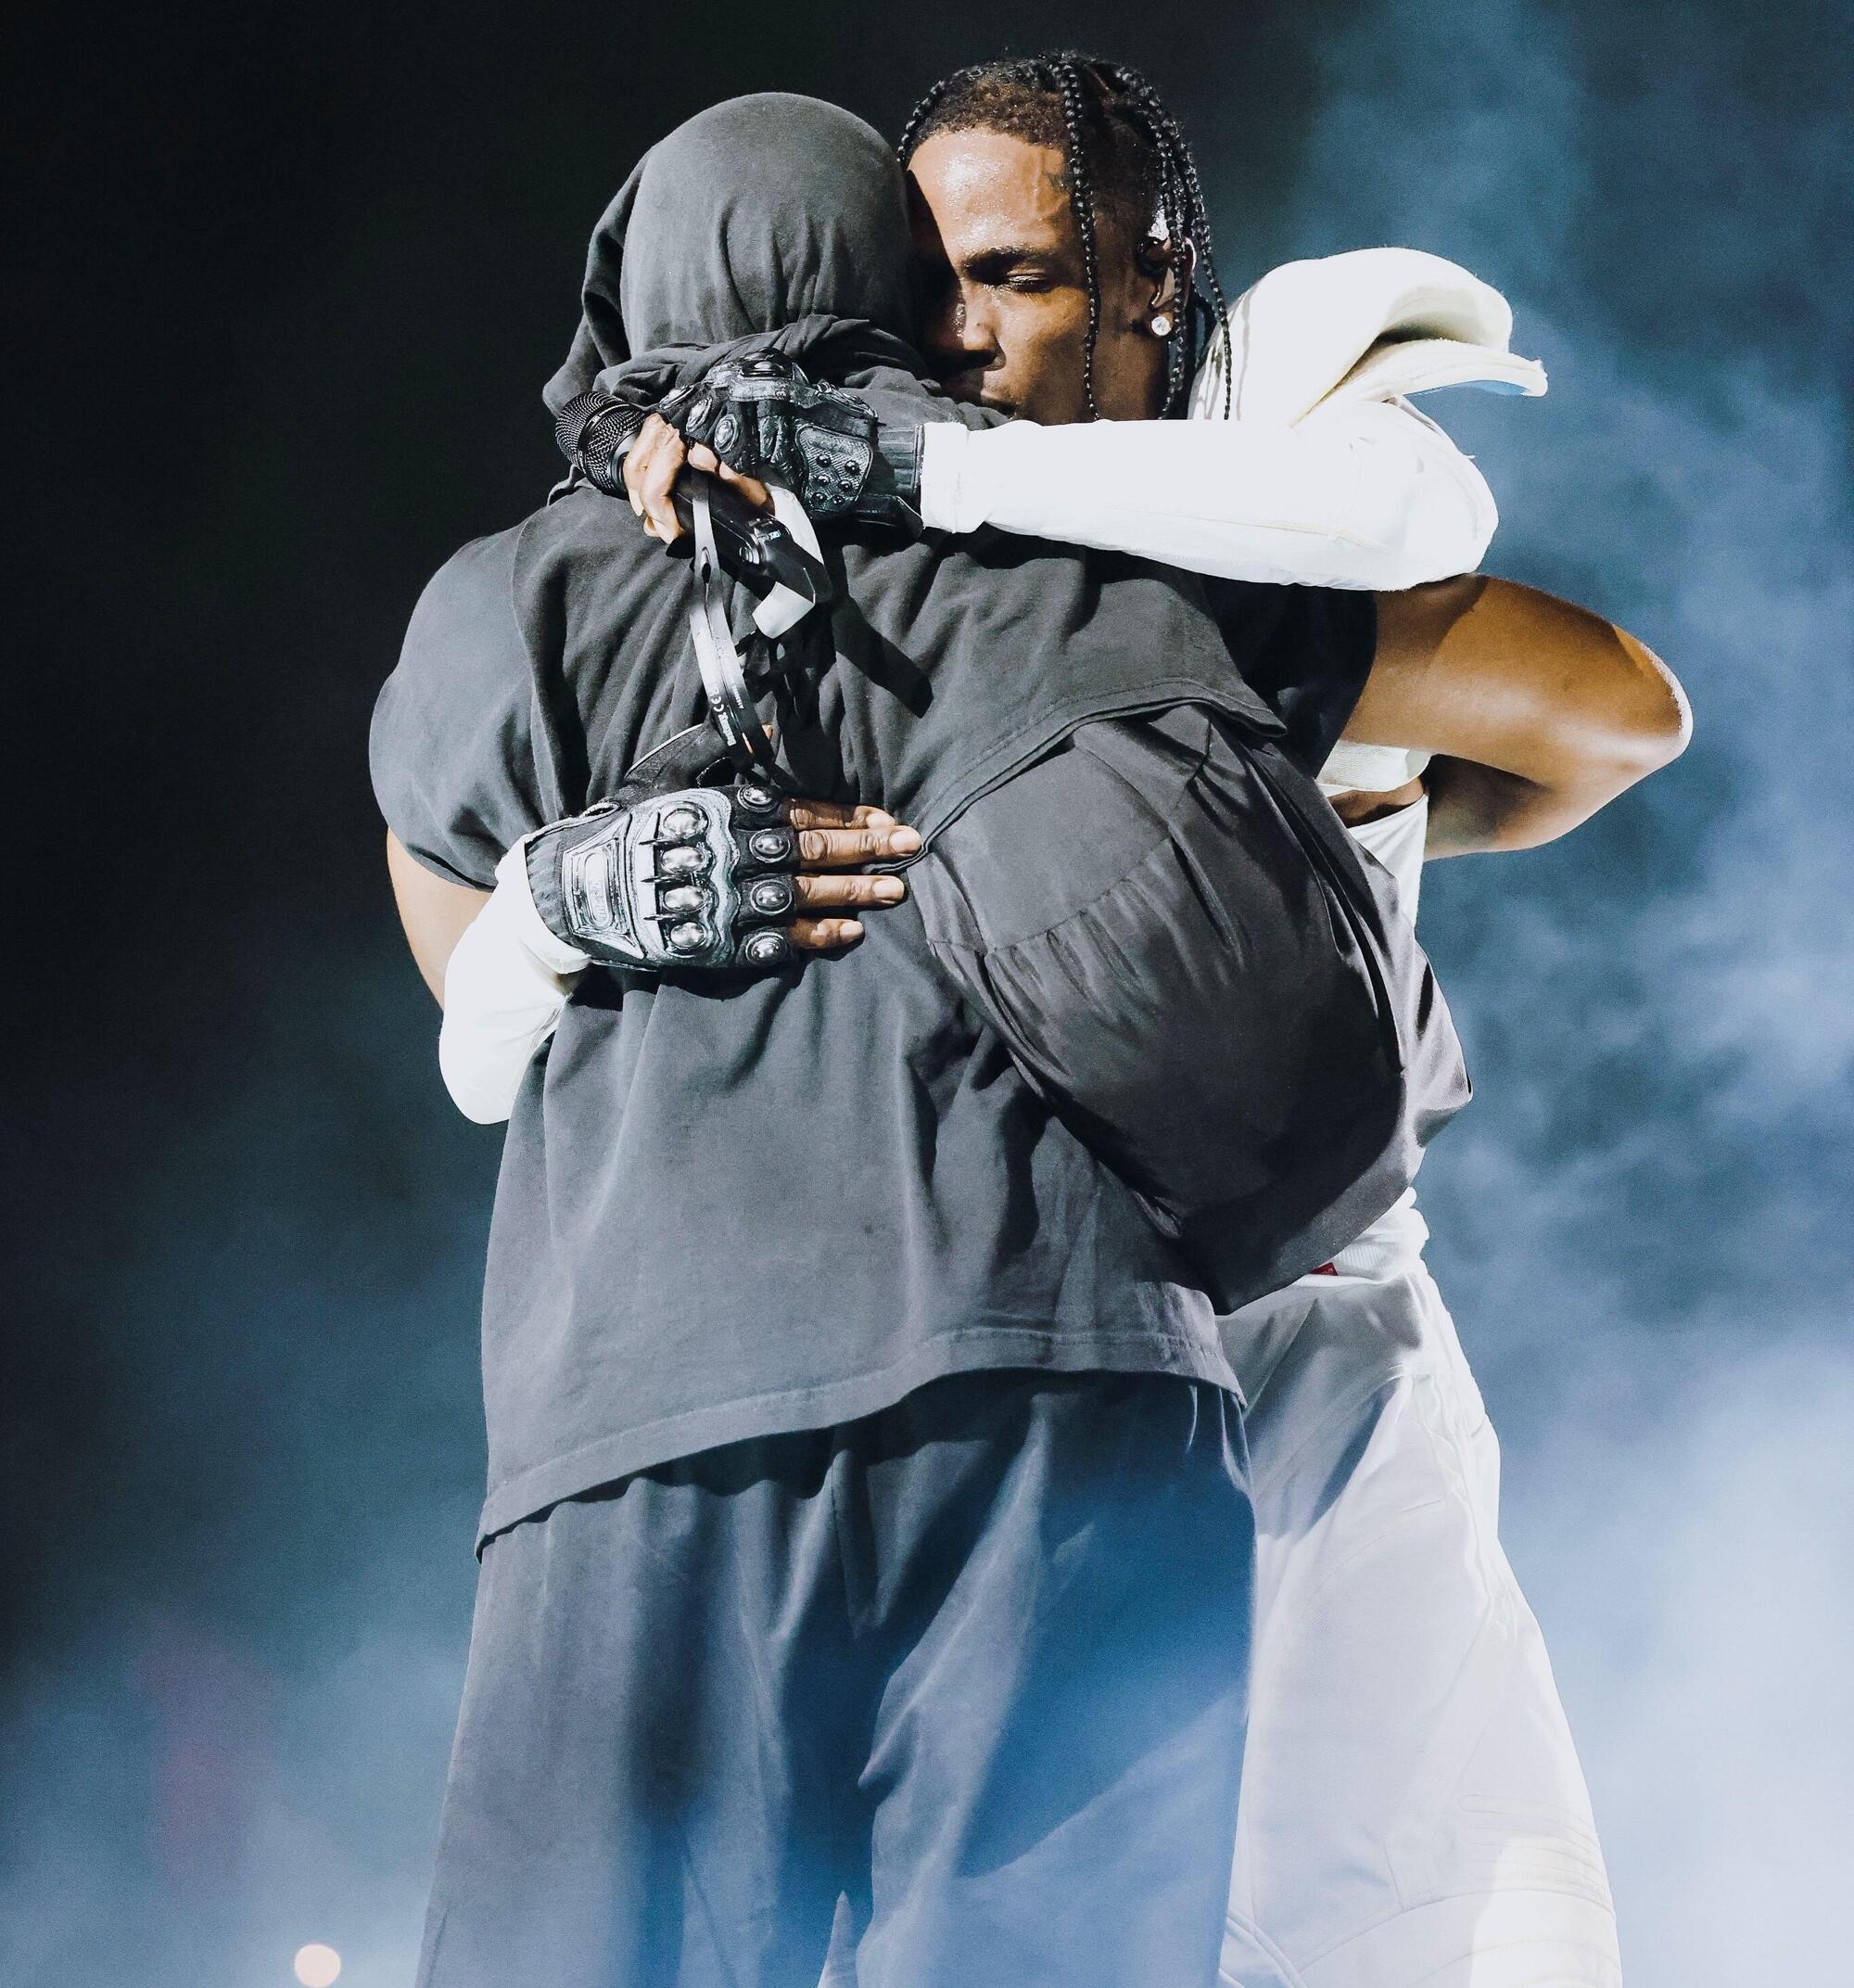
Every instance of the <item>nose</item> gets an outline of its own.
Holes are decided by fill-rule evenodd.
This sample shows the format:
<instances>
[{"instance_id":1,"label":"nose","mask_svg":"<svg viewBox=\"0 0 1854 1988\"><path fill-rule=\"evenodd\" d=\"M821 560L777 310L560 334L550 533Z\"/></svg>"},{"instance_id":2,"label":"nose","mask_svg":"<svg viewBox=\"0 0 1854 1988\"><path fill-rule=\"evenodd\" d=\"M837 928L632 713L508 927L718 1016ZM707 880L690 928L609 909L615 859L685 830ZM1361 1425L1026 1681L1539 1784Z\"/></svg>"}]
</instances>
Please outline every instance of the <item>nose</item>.
<instances>
[{"instance_id":1,"label":"nose","mask_svg":"<svg viewBox=\"0 0 1854 1988\"><path fill-rule=\"evenodd\" d=\"M947 375L986 369L996 355L990 327L982 311L974 312L964 287L950 276L935 286L929 299L925 332L927 354L938 371Z\"/></svg>"}]
</instances>

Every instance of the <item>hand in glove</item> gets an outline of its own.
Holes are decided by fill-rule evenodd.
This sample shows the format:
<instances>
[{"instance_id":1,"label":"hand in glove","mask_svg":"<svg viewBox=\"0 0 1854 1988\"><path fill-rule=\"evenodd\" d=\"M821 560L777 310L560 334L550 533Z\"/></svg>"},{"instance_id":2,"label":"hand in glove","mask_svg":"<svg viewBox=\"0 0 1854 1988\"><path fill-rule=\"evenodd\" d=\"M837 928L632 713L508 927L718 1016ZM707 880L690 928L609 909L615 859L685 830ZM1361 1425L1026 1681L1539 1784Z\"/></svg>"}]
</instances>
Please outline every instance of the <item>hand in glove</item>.
<instances>
[{"instance_id":1,"label":"hand in glove","mask_svg":"<svg viewBox=\"0 0 1854 1988\"><path fill-rule=\"evenodd\" d=\"M919 849L919 835L878 813L786 801L754 781L719 787L692 787L648 796L627 805L612 801L539 831L523 844L527 879L536 911L554 937L596 961L638 971L777 967L790 962L796 949L842 943L824 911L895 903L907 894L898 876L798 875L802 869L893 860ZM852 826L807 826L844 817Z\"/></svg>"},{"instance_id":2,"label":"hand in glove","mask_svg":"<svg viewBox=\"0 0 1854 1988\"><path fill-rule=\"evenodd\" d=\"M702 379L665 398L655 413L679 434L689 451L704 447L737 476L781 485L794 492L813 520L845 518L918 532L921 430L919 425L883 424L862 397L842 389L812 384L798 366L775 352L760 352L717 366Z\"/></svg>"}]
</instances>

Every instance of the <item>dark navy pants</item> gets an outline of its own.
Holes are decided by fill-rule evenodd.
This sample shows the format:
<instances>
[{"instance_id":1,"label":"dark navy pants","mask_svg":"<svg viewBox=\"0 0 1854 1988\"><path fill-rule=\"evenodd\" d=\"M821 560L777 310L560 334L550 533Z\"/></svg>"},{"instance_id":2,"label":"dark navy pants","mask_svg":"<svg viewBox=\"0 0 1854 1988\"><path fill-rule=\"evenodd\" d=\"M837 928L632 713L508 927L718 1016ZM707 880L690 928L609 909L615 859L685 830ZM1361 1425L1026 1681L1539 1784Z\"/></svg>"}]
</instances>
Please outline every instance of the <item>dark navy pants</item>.
<instances>
[{"instance_id":1,"label":"dark navy pants","mask_svg":"<svg viewBox=\"0 0 1854 1988\"><path fill-rule=\"evenodd\" d=\"M956 1375L852 1424L735 1444L647 1472L512 1528L487 1546L419 1982L436 1988L817 1988L842 1896L860 1988L1209 1988L1214 1980L1231 1868L1246 1702L1252 1526L1237 1405L1217 1388L1174 1377L1010 1371Z\"/></svg>"}]
</instances>

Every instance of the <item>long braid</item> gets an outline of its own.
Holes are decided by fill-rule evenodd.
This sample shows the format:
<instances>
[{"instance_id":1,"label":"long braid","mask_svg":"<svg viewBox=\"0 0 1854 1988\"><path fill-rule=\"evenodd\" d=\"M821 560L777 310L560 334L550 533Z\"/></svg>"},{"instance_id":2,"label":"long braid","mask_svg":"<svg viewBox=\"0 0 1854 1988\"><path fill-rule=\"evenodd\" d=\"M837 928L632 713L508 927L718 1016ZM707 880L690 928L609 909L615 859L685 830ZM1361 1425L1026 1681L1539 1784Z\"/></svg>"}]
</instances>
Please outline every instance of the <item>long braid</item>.
<instances>
[{"instance_id":1,"label":"long braid","mask_svg":"<svg viewBox=\"0 0 1854 1988\"><path fill-rule=\"evenodd\" d=\"M1189 218L1185 230L1175 228L1168 212L1166 224L1175 245L1189 241L1204 287L1209 293L1210 335L1221 335L1228 312L1216 268L1210 219L1195 159L1182 130L1149 81L1130 66L1113 65L1109 72L1116 87L1143 112L1162 159L1163 178L1181 184L1184 210ZM1225 418L1231 413L1233 368L1225 363ZM1187 276L1180 275L1181 308L1187 301Z\"/></svg>"},{"instance_id":2,"label":"long braid","mask_svg":"<svg viewBox=\"0 0 1854 1988\"><path fill-rule=\"evenodd\" d=\"M1101 313L1097 214L1100 198L1143 206L1139 225L1161 218L1176 260L1178 331L1169 345L1163 413L1175 412L1208 343L1223 333L1227 309L1215 266L1211 228L1198 168L1185 134L1151 83L1138 70L1070 50L1031 59L1007 59L965 69L933 85L911 112L896 150L904 165L924 138L941 130L991 129L1064 148L1087 287L1090 324L1085 355L1085 393L1090 417L1096 414L1092 376ZM1225 414L1230 412L1234 377L1225 365Z\"/></svg>"},{"instance_id":3,"label":"long braid","mask_svg":"<svg viewBox=\"0 0 1854 1988\"><path fill-rule=\"evenodd\" d=\"M1158 213L1173 252L1176 295L1175 316L1177 335L1168 341L1166 389L1162 413L1169 414L1180 401L1196 342L1193 238L1185 188L1175 158L1163 131L1142 104L1128 104L1128 116L1145 132L1158 165Z\"/></svg>"},{"instance_id":4,"label":"long braid","mask_svg":"<svg viewBox=\"0 0 1854 1988\"><path fill-rule=\"evenodd\" d=\"M1053 66L1062 102L1065 130L1068 191L1082 246L1087 304L1087 323L1084 354L1084 402L1089 421L1100 418L1094 392L1094 370L1101 312L1101 301L1092 183L1084 126L1085 101L1079 66L1072 60L1060 60Z\"/></svg>"},{"instance_id":5,"label":"long braid","mask_svg":"<svg viewBox=\"0 0 1854 1988\"><path fill-rule=\"evenodd\" d=\"M1198 249L1198 261L1210 299L1210 331L1213 338L1226 338L1228 311L1216 267L1210 220L1194 157L1175 123L1167 117L1178 166L1181 171L1192 221L1192 239ZM1224 417L1229 419L1232 410L1234 367L1226 353L1224 370Z\"/></svg>"}]
</instances>

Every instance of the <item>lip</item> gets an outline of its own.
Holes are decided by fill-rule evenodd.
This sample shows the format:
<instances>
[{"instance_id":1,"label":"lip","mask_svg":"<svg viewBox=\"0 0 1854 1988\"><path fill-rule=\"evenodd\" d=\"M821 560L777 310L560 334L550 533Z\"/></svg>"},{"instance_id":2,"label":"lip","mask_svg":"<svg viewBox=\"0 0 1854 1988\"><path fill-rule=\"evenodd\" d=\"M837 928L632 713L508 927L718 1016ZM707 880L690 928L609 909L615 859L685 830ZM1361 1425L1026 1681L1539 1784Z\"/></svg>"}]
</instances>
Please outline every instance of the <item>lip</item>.
<instances>
[{"instance_id":1,"label":"lip","mask_svg":"<svg viewBox=\"0 0 1854 1988\"><path fill-rule=\"evenodd\" d=\"M987 394L984 389L984 375L971 372L946 376L940 382L943 391L951 399L961 403L1007 414L1013 412L1011 403Z\"/></svg>"}]
</instances>

